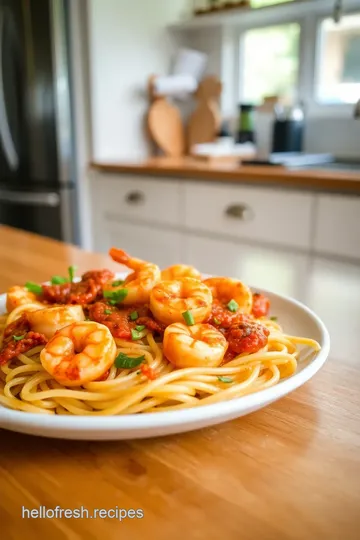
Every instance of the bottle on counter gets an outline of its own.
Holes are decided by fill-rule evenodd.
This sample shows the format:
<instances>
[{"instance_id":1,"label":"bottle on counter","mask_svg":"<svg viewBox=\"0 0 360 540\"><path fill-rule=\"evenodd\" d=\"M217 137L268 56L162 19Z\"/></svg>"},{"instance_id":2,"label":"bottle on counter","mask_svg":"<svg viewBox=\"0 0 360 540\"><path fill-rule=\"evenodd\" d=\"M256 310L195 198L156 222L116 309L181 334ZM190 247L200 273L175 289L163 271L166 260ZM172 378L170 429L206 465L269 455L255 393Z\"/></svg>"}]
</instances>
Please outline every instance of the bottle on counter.
<instances>
[{"instance_id":1,"label":"bottle on counter","mask_svg":"<svg viewBox=\"0 0 360 540\"><path fill-rule=\"evenodd\" d=\"M255 143L254 118L254 106L251 104L239 104L239 125L237 135L237 143L241 144L249 142Z\"/></svg>"}]
</instances>

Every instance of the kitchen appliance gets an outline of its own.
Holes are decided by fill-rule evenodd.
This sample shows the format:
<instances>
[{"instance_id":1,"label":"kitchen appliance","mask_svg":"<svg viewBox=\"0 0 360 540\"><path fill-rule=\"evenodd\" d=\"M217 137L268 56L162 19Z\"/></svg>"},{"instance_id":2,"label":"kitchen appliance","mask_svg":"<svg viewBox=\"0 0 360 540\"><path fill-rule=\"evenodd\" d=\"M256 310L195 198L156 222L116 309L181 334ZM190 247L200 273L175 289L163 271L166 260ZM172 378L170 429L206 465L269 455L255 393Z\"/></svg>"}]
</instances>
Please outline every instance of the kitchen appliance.
<instances>
[{"instance_id":1,"label":"kitchen appliance","mask_svg":"<svg viewBox=\"0 0 360 540\"><path fill-rule=\"evenodd\" d=\"M68 0L0 0L0 223L34 232L57 239L78 243L78 226L76 218L76 198L73 127L71 120L71 101L68 50Z\"/></svg>"},{"instance_id":2,"label":"kitchen appliance","mask_svg":"<svg viewBox=\"0 0 360 540\"><path fill-rule=\"evenodd\" d=\"M273 144L272 148L273 152L301 152L303 144L304 122L304 114L302 109L299 105L288 109L278 108L275 107L276 119L274 123L273 136Z\"/></svg>"}]
</instances>

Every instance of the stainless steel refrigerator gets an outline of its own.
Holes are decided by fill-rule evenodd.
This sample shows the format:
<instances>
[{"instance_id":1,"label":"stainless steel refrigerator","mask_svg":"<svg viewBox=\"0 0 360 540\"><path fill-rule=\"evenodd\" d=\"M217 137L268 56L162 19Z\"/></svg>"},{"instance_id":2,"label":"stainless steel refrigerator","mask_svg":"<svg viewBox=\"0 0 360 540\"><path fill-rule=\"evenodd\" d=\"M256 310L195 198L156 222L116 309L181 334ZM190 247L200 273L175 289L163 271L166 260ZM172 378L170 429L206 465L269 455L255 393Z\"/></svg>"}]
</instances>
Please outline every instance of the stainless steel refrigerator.
<instances>
[{"instance_id":1,"label":"stainless steel refrigerator","mask_svg":"<svg viewBox=\"0 0 360 540\"><path fill-rule=\"evenodd\" d=\"M76 192L72 114L70 67L68 5L66 0L0 0L0 223L70 242L78 243L78 226L76 216Z\"/></svg>"}]
</instances>

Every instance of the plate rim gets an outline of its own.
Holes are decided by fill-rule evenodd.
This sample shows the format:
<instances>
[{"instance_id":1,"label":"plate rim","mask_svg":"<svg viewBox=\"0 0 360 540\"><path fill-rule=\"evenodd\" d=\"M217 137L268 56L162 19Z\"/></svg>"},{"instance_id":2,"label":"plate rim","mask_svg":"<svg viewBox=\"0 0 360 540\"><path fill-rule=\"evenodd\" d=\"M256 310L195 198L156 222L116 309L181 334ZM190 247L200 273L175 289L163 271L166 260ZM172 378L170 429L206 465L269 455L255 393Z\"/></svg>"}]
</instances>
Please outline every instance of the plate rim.
<instances>
[{"instance_id":1,"label":"plate rim","mask_svg":"<svg viewBox=\"0 0 360 540\"><path fill-rule=\"evenodd\" d=\"M117 415L113 416L69 415L50 415L12 410L0 404L0 427L6 428L11 422L11 429L22 426L46 429L74 431L79 432L98 431L104 434L125 431L149 431L160 428L164 429L185 424L192 424L217 417L224 417L235 412L241 413L249 409L262 408L267 404L282 398L300 387L311 379L322 368L328 357L330 350L330 335L324 323L318 315L303 303L291 297L273 292L263 288L250 286L250 290L273 296L294 306L305 312L318 328L321 336L320 344L321 349L305 368L267 389L226 401L173 411L150 413ZM0 295L0 302L6 298L6 293ZM127 273L119 273L119 276L123 276Z\"/></svg>"}]
</instances>

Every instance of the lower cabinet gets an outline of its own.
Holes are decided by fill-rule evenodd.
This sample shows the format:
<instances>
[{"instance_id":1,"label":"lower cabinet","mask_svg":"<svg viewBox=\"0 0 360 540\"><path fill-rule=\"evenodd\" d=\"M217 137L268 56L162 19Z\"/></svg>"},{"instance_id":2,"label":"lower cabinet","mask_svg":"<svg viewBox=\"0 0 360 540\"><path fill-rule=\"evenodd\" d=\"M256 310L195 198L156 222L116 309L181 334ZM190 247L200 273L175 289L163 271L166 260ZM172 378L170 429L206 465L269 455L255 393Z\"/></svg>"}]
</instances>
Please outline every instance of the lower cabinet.
<instances>
[{"instance_id":1,"label":"lower cabinet","mask_svg":"<svg viewBox=\"0 0 360 540\"><path fill-rule=\"evenodd\" d=\"M125 222L108 220L102 220L101 227L101 233L96 234L95 243L95 250L106 254L111 247L118 247L127 251L133 256L156 263L163 268L172 264L181 262L182 256L182 237L181 233L175 231L167 230L163 227L156 227Z\"/></svg>"},{"instance_id":2,"label":"lower cabinet","mask_svg":"<svg viewBox=\"0 0 360 540\"><path fill-rule=\"evenodd\" d=\"M310 255L272 249L264 247L251 246L238 241L229 241L213 239L192 235L188 235L185 240L185 262L196 267L203 273L218 275L231 276L239 279L252 286L271 290L280 294L288 295L299 299L303 299L310 262Z\"/></svg>"}]
</instances>

